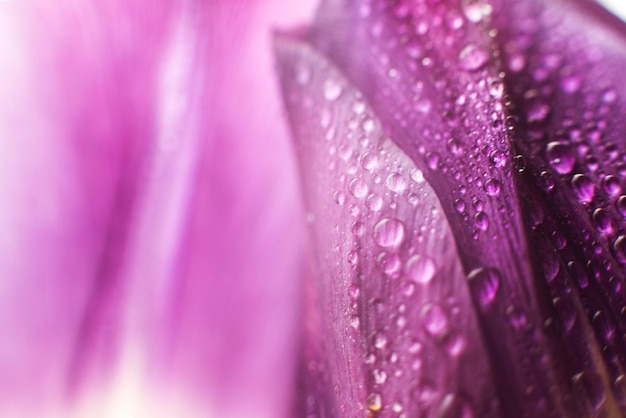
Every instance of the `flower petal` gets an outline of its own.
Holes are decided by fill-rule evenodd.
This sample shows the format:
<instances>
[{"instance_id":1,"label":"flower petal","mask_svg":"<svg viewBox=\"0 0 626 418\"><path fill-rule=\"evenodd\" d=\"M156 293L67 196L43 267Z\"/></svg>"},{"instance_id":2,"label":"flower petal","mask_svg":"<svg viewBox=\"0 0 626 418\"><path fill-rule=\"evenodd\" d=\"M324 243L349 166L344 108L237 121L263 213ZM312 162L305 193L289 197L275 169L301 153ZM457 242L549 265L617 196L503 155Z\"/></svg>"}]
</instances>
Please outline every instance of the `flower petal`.
<instances>
[{"instance_id":1,"label":"flower petal","mask_svg":"<svg viewBox=\"0 0 626 418\"><path fill-rule=\"evenodd\" d=\"M452 232L438 200L422 173L385 133L368 102L331 62L306 42L289 35L278 35L276 44L283 91L299 157L315 259L315 271L308 288L306 359L304 384L307 394L302 415L358 417L379 412L383 416L494 416L498 410L487 352L481 340L471 298ZM479 272L480 301L487 310L499 291L500 277L493 271Z\"/></svg>"},{"instance_id":2,"label":"flower petal","mask_svg":"<svg viewBox=\"0 0 626 418\"><path fill-rule=\"evenodd\" d=\"M561 411L562 386L552 367L552 354L541 326L543 322L525 231L513 169L513 152L508 133L503 84L497 67L487 19L493 8L483 1L446 2L430 1L422 2L400 1L392 5L384 1L352 2L328 0L324 3L313 31L312 42L334 60L372 104L374 110L393 139L424 173L440 200L453 232L466 274L481 268L496 272L501 278L500 292L492 312L482 312L479 301L475 303L481 319L481 328L491 359L504 416L515 416L525 413L532 416L542 416L554 410ZM524 326L518 326L518 318L524 318Z\"/></svg>"},{"instance_id":3,"label":"flower petal","mask_svg":"<svg viewBox=\"0 0 626 418\"><path fill-rule=\"evenodd\" d=\"M572 377L574 399L592 414L626 414L626 388L623 381L626 364L626 277L622 244L626 230L626 220L624 216L626 165L623 157L626 150L624 116L626 105L622 74L626 59L626 26L595 3L587 1L528 2L523 5L508 2L494 2L494 24L499 33L494 40L499 50L506 73L505 80L512 104L511 113L516 120L515 144L527 163L521 177L528 197L522 207L529 215L527 231L531 245L537 249L535 256L541 266L539 276L544 281L548 300L545 316L557 319L553 331L568 343L563 366Z\"/></svg>"},{"instance_id":4,"label":"flower petal","mask_svg":"<svg viewBox=\"0 0 626 418\"><path fill-rule=\"evenodd\" d=\"M285 7L279 2L213 2L193 8L185 2L108 1L91 4L70 0L62 5L33 2L2 3L0 14L0 50L5 58L0 69L0 139L3 148L0 181L2 240L0 247L1 289L0 331L4 341L0 354L0 416L116 416L233 416L282 417L290 412L297 356L302 248L301 215L295 168L274 85L269 31L271 24L292 24L312 7ZM77 401L73 412L67 407Z\"/></svg>"}]
</instances>

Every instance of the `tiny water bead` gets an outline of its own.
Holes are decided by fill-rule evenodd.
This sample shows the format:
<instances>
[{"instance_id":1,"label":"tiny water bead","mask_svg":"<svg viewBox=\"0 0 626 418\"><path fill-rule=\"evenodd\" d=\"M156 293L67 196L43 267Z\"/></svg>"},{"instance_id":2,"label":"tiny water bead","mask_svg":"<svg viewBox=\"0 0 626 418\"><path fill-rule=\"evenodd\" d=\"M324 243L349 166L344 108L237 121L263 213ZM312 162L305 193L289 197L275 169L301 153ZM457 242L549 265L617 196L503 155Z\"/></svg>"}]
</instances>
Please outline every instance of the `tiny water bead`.
<instances>
[{"instance_id":1,"label":"tiny water bead","mask_svg":"<svg viewBox=\"0 0 626 418\"><path fill-rule=\"evenodd\" d=\"M324 98L329 101L337 100L342 93L343 89L341 85L337 80L333 79L329 79L324 82L323 86L323 90Z\"/></svg>"},{"instance_id":2,"label":"tiny water bead","mask_svg":"<svg viewBox=\"0 0 626 418\"><path fill-rule=\"evenodd\" d=\"M489 220L488 215L484 212L477 212L474 216L474 225L479 229L482 231L486 231L488 229L489 225Z\"/></svg>"},{"instance_id":3,"label":"tiny water bead","mask_svg":"<svg viewBox=\"0 0 626 418\"><path fill-rule=\"evenodd\" d=\"M473 44L469 44L459 53L459 62L460 66L463 70L470 71L475 71L483 67L487 63L489 59L489 55L487 51Z\"/></svg>"},{"instance_id":4,"label":"tiny water bead","mask_svg":"<svg viewBox=\"0 0 626 418\"><path fill-rule=\"evenodd\" d=\"M367 397L367 402L368 408L372 411L376 412L381 410L382 408L382 396L378 393L372 392L374 393L370 393Z\"/></svg>"},{"instance_id":5,"label":"tiny water bead","mask_svg":"<svg viewBox=\"0 0 626 418\"><path fill-rule=\"evenodd\" d=\"M500 195L501 185L499 181L494 179L488 179L484 184L484 189L487 194L488 195L494 197Z\"/></svg>"},{"instance_id":6,"label":"tiny water bead","mask_svg":"<svg viewBox=\"0 0 626 418\"><path fill-rule=\"evenodd\" d=\"M380 196L375 194L372 194L367 197L366 202L367 207L373 212L377 212L381 210L383 206L383 200Z\"/></svg>"},{"instance_id":7,"label":"tiny water bead","mask_svg":"<svg viewBox=\"0 0 626 418\"><path fill-rule=\"evenodd\" d=\"M480 306L484 308L490 305L496 298L500 285L500 279L498 271L492 268L486 267L480 267L471 271L468 276L468 280L474 300L479 303Z\"/></svg>"},{"instance_id":8,"label":"tiny water bead","mask_svg":"<svg viewBox=\"0 0 626 418\"><path fill-rule=\"evenodd\" d=\"M577 197L583 203L588 203L592 201L594 197L595 191L594 185L591 179L585 175L581 174L575 174L572 179L572 186Z\"/></svg>"},{"instance_id":9,"label":"tiny water bead","mask_svg":"<svg viewBox=\"0 0 626 418\"><path fill-rule=\"evenodd\" d=\"M363 180L359 179L354 179L349 183L348 188L350 192L355 198L360 199L365 198L369 191L369 186Z\"/></svg>"},{"instance_id":10,"label":"tiny water bead","mask_svg":"<svg viewBox=\"0 0 626 418\"><path fill-rule=\"evenodd\" d=\"M398 173L392 173L387 176L385 183L385 186L391 191L398 193L403 192L407 187L407 181L403 176Z\"/></svg>"},{"instance_id":11,"label":"tiny water bead","mask_svg":"<svg viewBox=\"0 0 626 418\"><path fill-rule=\"evenodd\" d=\"M620 179L614 175L606 175L602 180L602 188L609 196L614 197L620 195L622 192L622 188L620 183Z\"/></svg>"},{"instance_id":12,"label":"tiny water bead","mask_svg":"<svg viewBox=\"0 0 626 418\"><path fill-rule=\"evenodd\" d=\"M549 164L551 165L554 170L560 174L569 174L573 169L575 162L575 156L570 146L567 144L560 142L554 141L547 144L546 148L546 152Z\"/></svg>"},{"instance_id":13,"label":"tiny water bead","mask_svg":"<svg viewBox=\"0 0 626 418\"><path fill-rule=\"evenodd\" d=\"M424 328L429 335L433 336L437 336L443 333L446 329L448 325L448 318L446 312L440 305L433 303L429 303L422 308L421 313Z\"/></svg>"},{"instance_id":14,"label":"tiny water bead","mask_svg":"<svg viewBox=\"0 0 626 418\"><path fill-rule=\"evenodd\" d=\"M430 257L419 255L414 255L407 261L405 269L408 278L417 283L425 284L431 281L435 275L436 269L434 261Z\"/></svg>"},{"instance_id":15,"label":"tiny water bead","mask_svg":"<svg viewBox=\"0 0 626 418\"><path fill-rule=\"evenodd\" d=\"M378 256L377 260L377 264L380 270L384 273L389 276L393 275L400 270L402 264L400 258L397 254L384 252Z\"/></svg>"},{"instance_id":16,"label":"tiny water bead","mask_svg":"<svg viewBox=\"0 0 626 418\"><path fill-rule=\"evenodd\" d=\"M384 218L375 225L374 230L374 238L376 243L383 248L396 248L400 246L404 240L405 236L405 227L403 223L397 219L393 218Z\"/></svg>"}]
</instances>

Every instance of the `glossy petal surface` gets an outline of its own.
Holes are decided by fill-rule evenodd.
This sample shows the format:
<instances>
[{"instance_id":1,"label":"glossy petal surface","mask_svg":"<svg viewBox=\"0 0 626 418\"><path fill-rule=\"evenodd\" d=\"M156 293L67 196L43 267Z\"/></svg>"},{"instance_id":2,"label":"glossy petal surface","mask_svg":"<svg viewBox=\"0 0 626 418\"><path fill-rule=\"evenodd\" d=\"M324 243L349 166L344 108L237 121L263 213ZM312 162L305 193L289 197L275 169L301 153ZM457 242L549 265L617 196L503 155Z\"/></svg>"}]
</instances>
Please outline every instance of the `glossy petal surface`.
<instances>
[{"instance_id":1,"label":"glossy petal surface","mask_svg":"<svg viewBox=\"0 0 626 418\"><path fill-rule=\"evenodd\" d=\"M329 0L324 3L307 40L339 68L369 103L387 135L409 156L436 193L452 229L473 296L491 362L503 416L618 416L623 399L622 285L625 240L622 229L622 161L623 131L619 76L624 54L624 25L590 2L430 1L373 1L351 2Z\"/></svg>"},{"instance_id":2,"label":"glossy petal surface","mask_svg":"<svg viewBox=\"0 0 626 418\"><path fill-rule=\"evenodd\" d=\"M284 95L300 161L309 224L316 256L315 271L308 289L306 357L304 385L308 392L302 416L338 416L359 417L365 414L381 416L493 416L498 409L487 353L480 336L469 290L451 230L438 199L414 163L387 136L367 100L332 63L309 44L290 36L282 35L277 38L276 45ZM485 309L489 310L501 284L497 273L487 282L479 271L476 288Z\"/></svg>"}]
</instances>

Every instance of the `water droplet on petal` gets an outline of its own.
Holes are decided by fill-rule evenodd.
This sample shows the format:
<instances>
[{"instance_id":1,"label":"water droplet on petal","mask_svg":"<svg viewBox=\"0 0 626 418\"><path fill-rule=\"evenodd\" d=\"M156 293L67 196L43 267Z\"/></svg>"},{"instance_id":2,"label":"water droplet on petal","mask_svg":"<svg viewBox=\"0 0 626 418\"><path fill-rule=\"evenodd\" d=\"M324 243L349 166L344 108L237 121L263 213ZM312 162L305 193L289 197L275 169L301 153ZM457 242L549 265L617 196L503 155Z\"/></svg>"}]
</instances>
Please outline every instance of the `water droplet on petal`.
<instances>
[{"instance_id":1,"label":"water droplet on petal","mask_svg":"<svg viewBox=\"0 0 626 418\"><path fill-rule=\"evenodd\" d=\"M384 218L375 225L374 230L374 239L378 245L384 248L398 248L402 243L405 236L405 228L402 222L393 218Z\"/></svg>"},{"instance_id":2,"label":"water droplet on petal","mask_svg":"<svg viewBox=\"0 0 626 418\"><path fill-rule=\"evenodd\" d=\"M382 398L380 394L373 392L374 393L370 393L367 397L367 404L369 409L374 412L379 411L382 409Z\"/></svg>"},{"instance_id":3,"label":"water droplet on petal","mask_svg":"<svg viewBox=\"0 0 626 418\"><path fill-rule=\"evenodd\" d=\"M506 157L504 153L498 150L495 150L490 153L489 157L490 161L494 164L495 167L500 168L504 167L506 164Z\"/></svg>"},{"instance_id":4,"label":"water droplet on petal","mask_svg":"<svg viewBox=\"0 0 626 418\"><path fill-rule=\"evenodd\" d=\"M351 194L356 198L361 199L367 196L369 189L368 185L360 179L353 179L349 184L348 188Z\"/></svg>"},{"instance_id":5,"label":"water droplet on petal","mask_svg":"<svg viewBox=\"0 0 626 418\"><path fill-rule=\"evenodd\" d=\"M366 169L370 171L377 169L379 166L379 159L377 155L373 153L367 152L362 155L361 160L361 165Z\"/></svg>"},{"instance_id":6,"label":"water droplet on petal","mask_svg":"<svg viewBox=\"0 0 626 418\"><path fill-rule=\"evenodd\" d=\"M459 60L460 66L463 70L470 71L475 71L481 68L486 64L489 59L489 55L487 51L472 44L470 44L463 49L459 55Z\"/></svg>"},{"instance_id":7,"label":"water droplet on petal","mask_svg":"<svg viewBox=\"0 0 626 418\"><path fill-rule=\"evenodd\" d=\"M572 180L572 184L574 191L578 198L582 203L588 203L592 201L594 197L594 184L590 178L582 174L576 174Z\"/></svg>"},{"instance_id":8,"label":"water droplet on petal","mask_svg":"<svg viewBox=\"0 0 626 418\"><path fill-rule=\"evenodd\" d=\"M613 244L613 249L617 260L622 264L626 264L626 236L620 234L615 240Z\"/></svg>"},{"instance_id":9,"label":"water droplet on petal","mask_svg":"<svg viewBox=\"0 0 626 418\"><path fill-rule=\"evenodd\" d=\"M374 212L377 212L381 210L383 206L383 200L380 196L375 194L370 194L366 200L366 204L369 209Z\"/></svg>"},{"instance_id":10,"label":"water droplet on petal","mask_svg":"<svg viewBox=\"0 0 626 418\"><path fill-rule=\"evenodd\" d=\"M497 196L500 194L501 186L500 182L498 180L494 179L488 179L484 184L484 189L488 196Z\"/></svg>"},{"instance_id":11,"label":"water droplet on petal","mask_svg":"<svg viewBox=\"0 0 626 418\"><path fill-rule=\"evenodd\" d=\"M468 280L474 300L479 303L480 306L484 308L490 305L495 299L499 289L500 283L500 279L498 271L492 268L486 267L481 267L471 271L468 276Z\"/></svg>"},{"instance_id":12,"label":"water droplet on petal","mask_svg":"<svg viewBox=\"0 0 626 418\"><path fill-rule=\"evenodd\" d=\"M391 191L398 193L402 192L406 189L407 185L407 180L398 173L392 173L387 176L385 183L386 187Z\"/></svg>"},{"instance_id":13,"label":"water droplet on petal","mask_svg":"<svg viewBox=\"0 0 626 418\"><path fill-rule=\"evenodd\" d=\"M614 175L608 175L602 179L602 188L609 196L613 197L622 194L622 189L619 178Z\"/></svg>"},{"instance_id":14,"label":"water droplet on petal","mask_svg":"<svg viewBox=\"0 0 626 418\"><path fill-rule=\"evenodd\" d=\"M405 270L407 274L408 278L418 283L423 284L430 282L434 277L436 270L435 264L431 258L421 255L415 255L409 259L406 264Z\"/></svg>"},{"instance_id":15,"label":"water droplet on petal","mask_svg":"<svg viewBox=\"0 0 626 418\"><path fill-rule=\"evenodd\" d=\"M564 143L554 141L547 144L546 150L548 161L552 168L560 174L569 174L573 169L575 162L575 156L570 146Z\"/></svg>"},{"instance_id":16,"label":"water droplet on petal","mask_svg":"<svg viewBox=\"0 0 626 418\"><path fill-rule=\"evenodd\" d=\"M488 229L489 225L489 220L487 214L484 212L477 212L474 216L474 225L482 231L486 231Z\"/></svg>"},{"instance_id":17,"label":"water droplet on petal","mask_svg":"<svg viewBox=\"0 0 626 418\"><path fill-rule=\"evenodd\" d=\"M421 312L423 323L425 329L430 335L435 336L440 335L447 328L448 324L448 320L447 315L443 308L437 304L432 304L428 303L430 304L425 305Z\"/></svg>"},{"instance_id":18,"label":"water droplet on petal","mask_svg":"<svg viewBox=\"0 0 626 418\"><path fill-rule=\"evenodd\" d=\"M382 272L390 276L399 271L401 266L401 261L398 255L391 253L387 253L385 252L380 254L377 260L377 264Z\"/></svg>"},{"instance_id":19,"label":"water droplet on petal","mask_svg":"<svg viewBox=\"0 0 626 418\"><path fill-rule=\"evenodd\" d=\"M333 101L339 98L343 90L339 82L333 79L327 79L323 85L323 90L324 98L329 101Z\"/></svg>"}]
</instances>

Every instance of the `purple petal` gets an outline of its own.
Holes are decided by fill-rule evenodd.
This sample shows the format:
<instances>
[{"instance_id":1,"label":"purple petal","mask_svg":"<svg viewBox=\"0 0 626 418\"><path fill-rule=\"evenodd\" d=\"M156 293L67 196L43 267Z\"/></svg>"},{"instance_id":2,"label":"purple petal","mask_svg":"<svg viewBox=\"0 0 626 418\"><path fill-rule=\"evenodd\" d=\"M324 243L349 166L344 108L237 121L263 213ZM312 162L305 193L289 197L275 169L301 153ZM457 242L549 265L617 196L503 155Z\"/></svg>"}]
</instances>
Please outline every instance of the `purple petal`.
<instances>
[{"instance_id":1,"label":"purple petal","mask_svg":"<svg viewBox=\"0 0 626 418\"><path fill-rule=\"evenodd\" d=\"M501 2L463 1L459 6L444 2L349 2L328 0L321 9L310 39L314 46L325 53L359 89L395 143L406 152L433 187L450 222L472 292L492 365L504 416L619 414L616 399L623 398L623 352L621 316L625 313L623 267L626 239L622 237L621 192L623 128L620 120L622 95L618 89L623 57L623 25L591 3L580 1L567 8L562 1L544 7L542 2ZM495 283L498 276L499 292L487 311L482 303L480 283ZM582 26L588 28L589 40L576 39Z\"/></svg>"},{"instance_id":2,"label":"purple petal","mask_svg":"<svg viewBox=\"0 0 626 418\"><path fill-rule=\"evenodd\" d=\"M68 417L67 403L78 402L74 413L79 416L232 416L282 417L290 412L297 356L302 246L297 182L286 130L279 122L280 110L271 63L270 26L292 24L312 7L285 7L277 1L254 4L219 2L193 9L171 2L117 1L91 5L72 2L47 6L44 2L1 3L0 19L4 36L0 43L3 61L0 71L0 138L3 148L0 169L1 222L4 232L0 252L1 293L0 406L1 416L54 416Z\"/></svg>"},{"instance_id":3,"label":"purple petal","mask_svg":"<svg viewBox=\"0 0 626 418\"><path fill-rule=\"evenodd\" d=\"M307 43L291 36L279 35L276 44L282 86L299 157L315 262L314 273L308 285L306 355L303 371L305 397L302 416L379 416L493 416L498 409L487 353L480 337L466 280L451 230L438 199L420 171L386 134L368 102L329 60ZM479 298L487 311L499 290L500 280L496 272L477 272Z\"/></svg>"},{"instance_id":4,"label":"purple petal","mask_svg":"<svg viewBox=\"0 0 626 418\"><path fill-rule=\"evenodd\" d=\"M581 410L588 410L590 414L608 414L619 409L623 415L626 411L626 388L623 381L626 364L626 287L622 244L626 226L623 210L626 167L623 116L626 110L622 75L626 59L626 26L594 3L585 1L551 2L533 1L523 5L498 2L494 10L494 24L499 30L496 38L506 70L505 80L512 104L511 113L516 119L515 144L527 163L521 175L524 193L529 196L522 207L528 215L528 235L539 265L538 278L545 283L546 302L545 315L556 320L549 328L551 333L567 343L561 366L572 376L572 397ZM582 39L580 27L585 29Z\"/></svg>"},{"instance_id":5,"label":"purple petal","mask_svg":"<svg viewBox=\"0 0 626 418\"><path fill-rule=\"evenodd\" d=\"M502 277L499 294L492 312L483 312L478 302L482 331L490 356L504 415L509 416L526 413L533 416L542 416L553 410L559 410L562 386L557 383L547 339L541 326L543 322L519 204L519 196L513 176L513 154L508 135L503 88L484 18L491 12L491 7L480 2L398 2L392 6L383 1L357 2L327 1L319 14L312 38L314 43L331 57L364 94L383 123L386 131L424 173L440 200L453 232L466 274L482 268Z\"/></svg>"}]
</instances>

